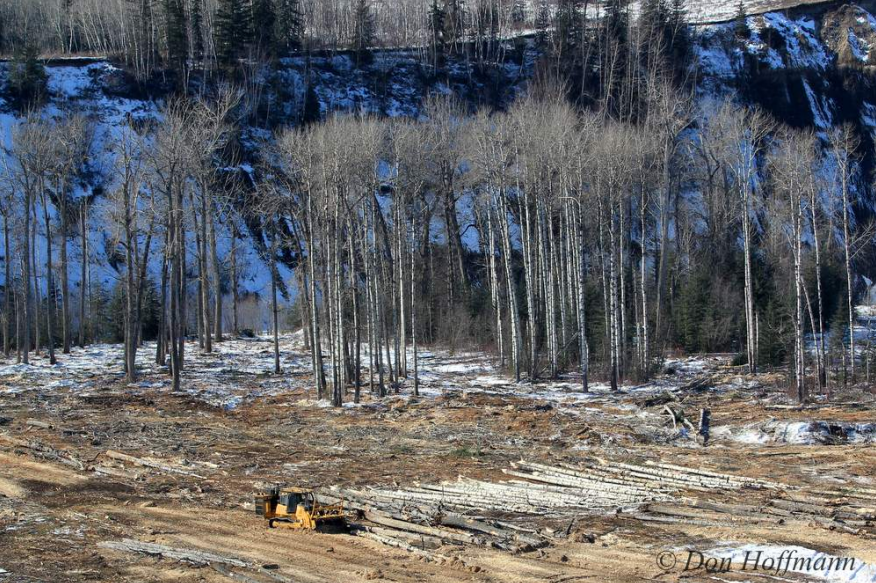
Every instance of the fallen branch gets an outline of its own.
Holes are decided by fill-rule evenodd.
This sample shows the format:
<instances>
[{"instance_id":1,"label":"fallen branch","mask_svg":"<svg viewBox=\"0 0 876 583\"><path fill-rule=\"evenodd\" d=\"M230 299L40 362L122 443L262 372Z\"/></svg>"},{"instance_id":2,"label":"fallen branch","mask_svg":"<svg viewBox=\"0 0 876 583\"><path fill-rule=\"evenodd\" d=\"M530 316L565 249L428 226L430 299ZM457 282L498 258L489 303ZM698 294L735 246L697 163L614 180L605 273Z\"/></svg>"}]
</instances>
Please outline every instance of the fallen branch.
<instances>
[{"instance_id":1,"label":"fallen branch","mask_svg":"<svg viewBox=\"0 0 876 583\"><path fill-rule=\"evenodd\" d=\"M24 440L5 435L0 435L0 439L8 443L14 447L24 448L30 450L35 456L40 458L58 462L72 467L83 472L86 469L85 464L81 461L69 455L35 440Z\"/></svg>"}]
</instances>

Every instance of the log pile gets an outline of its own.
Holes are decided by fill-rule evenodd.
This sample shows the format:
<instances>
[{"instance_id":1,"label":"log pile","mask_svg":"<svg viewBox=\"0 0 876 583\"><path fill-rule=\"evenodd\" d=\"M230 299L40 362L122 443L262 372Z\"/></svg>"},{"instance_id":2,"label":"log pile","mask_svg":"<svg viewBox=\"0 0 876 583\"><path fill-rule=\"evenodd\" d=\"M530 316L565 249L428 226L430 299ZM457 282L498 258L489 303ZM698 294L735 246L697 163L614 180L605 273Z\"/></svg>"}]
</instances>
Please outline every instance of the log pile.
<instances>
[{"instance_id":1,"label":"log pile","mask_svg":"<svg viewBox=\"0 0 876 583\"><path fill-rule=\"evenodd\" d=\"M416 493L435 493L425 488L401 491L340 489L336 488L326 492L319 492L319 499L326 503L336 503L342 500L346 508L357 512L357 520L352 523L353 533L375 540L383 544L403 549L435 561L442 562L448 558L435 551L446 545L469 545L495 548L515 553L533 550L547 545L550 540L534 531L526 531L496 519L487 519L453 511L460 508L463 512L471 512L473 507L451 505L429 497L417 497Z\"/></svg>"},{"instance_id":2,"label":"log pile","mask_svg":"<svg viewBox=\"0 0 876 583\"><path fill-rule=\"evenodd\" d=\"M505 470L507 474L536 481L608 493L617 492L622 500L624 494L633 501L645 502L653 500L666 500L668 495L684 490L704 491L733 490L748 488L778 490L784 486L774 482L661 463L649 462L645 465L637 465L618 462L595 464L585 468L555 467L525 462L519 462L514 465L515 470Z\"/></svg>"},{"instance_id":3,"label":"log pile","mask_svg":"<svg viewBox=\"0 0 876 583\"><path fill-rule=\"evenodd\" d=\"M470 545L491 547L519 553L544 546L555 536L554 530L532 527L526 530L514 526L513 521L523 520L529 525L538 525L544 520L574 518L583 514L604 514L625 511L643 519L661 520L654 516L663 510L662 516L672 522L685 512L670 504L679 500L681 492L691 490L709 492L747 488L778 489L779 485L767 481L666 464L635 465L623 463L604 463L582 468L560 467L522 461L503 471L512 481L491 482L460 477L455 483L419 484L397 489L348 489L336 488L320 493L320 499L330 503L343 501L347 508L356 511L359 519L354 525L354 532L387 545L403 549L433 560L443 559L436 551L445 545ZM698 519L697 511L686 510L692 519Z\"/></svg>"},{"instance_id":4,"label":"log pile","mask_svg":"<svg viewBox=\"0 0 876 583\"><path fill-rule=\"evenodd\" d=\"M837 531L876 539L876 509L841 499L826 499L796 496L792 498L773 498L760 505L732 504L700 500L693 500L688 503L662 504L650 504L631 517L641 520L651 522L695 524L703 526L755 525L789 525L798 524L802 526L813 525Z\"/></svg>"}]
</instances>

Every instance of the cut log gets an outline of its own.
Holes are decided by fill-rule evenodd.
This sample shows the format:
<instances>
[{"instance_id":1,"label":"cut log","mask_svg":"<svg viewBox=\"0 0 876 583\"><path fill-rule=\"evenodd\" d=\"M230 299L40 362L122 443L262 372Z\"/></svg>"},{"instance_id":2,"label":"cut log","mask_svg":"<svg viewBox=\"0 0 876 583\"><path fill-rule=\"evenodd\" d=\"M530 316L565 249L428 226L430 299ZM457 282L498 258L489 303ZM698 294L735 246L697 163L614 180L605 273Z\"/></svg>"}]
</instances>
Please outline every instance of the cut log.
<instances>
[{"instance_id":1,"label":"cut log","mask_svg":"<svg viewBox=\"0 0 876 583\"><path fill-rule=\"evenodd\" d=\"M435 528L395 519L374 511L365 512L365 517L368 521L394 529L417 533L432 536L446 541L464 544L470 544L482 546L486 543L483 538L479 538L469 534L455 532L445 529Z\"/></svg>"},{"instance_id":2,"label":"cut log","mask_svg":"<svg viewBox=\"0 0 876 583\"><path fill-rule=\"evenodd\" d=\"M412 553L422 557L428 561L441 563L452 560L451 558L424 550L418 548L401 539L362 530L356 530L354 534L365 538L369 538L387 546L398 548Z\"/></svg>"},{"instance_id":3,"label":"cut log","mask_svg":"<svg viewBox=\"0 0 876 583\"><path fill-rule=\"evenodd\" d=\"M422 550L433 550L441 547L444 543L440 538L427 535L376 526L363 527L365 530L382 536L400 539L407 542L413 546Z\"/></svg>"},{"instance_id":4,"label":"cut log","mask_svg":"<svg viewBox=\"0 0 876 583\"><path fill-rule=\"evenodd\" d=\"M817 505L778 499L774 499L770 501L770 505L775 507L797 513L802 513L831 518L835 516L836 509Z\"/></svg>"},{"instance_id":5,"label":"cut log","mask_svg":"<svg viewBox=\"0 0 876 583\"><path fill-rule=\"evenodd\" d=\"M664 390L663 392L653 397L650 397L640 401L639 406L643 408L647 408L666 404L678 400L675 395L667 390Z\"/></svg>"},{"instance_id":6,"label":"cut log","mask_svg":"<svg viewBox=\"0 0 876 583\"><path fill-rule=\"evenodd\" d=\"M143 542L131 539L124 539L120 541L105 541L97 543L99 547L114 550L167 558L200 566L215 564L220 564L246 568L252 566L247 562L241 559L192 549L185 549L169 547L164 545Z\"/></svg>"},{"instance_id":7,"label":"cut log","mask_svg":"<svg viewBox=\"0 0 876 583\"><path fill-rule=\"evenodd\" d=\"M138 480L141 478L141 474L133 471L112 467L110 466L97 465L89 467L91 470L100 475L105 475L123 479Z\"/></svg>"},{"instance_id":8,"label":"cut log","mask_svg":"<svg viewBox=\"0 0 876 583\"><path fill-rule=\"evenodd\" d=\"M699 392L715 387L715 377L710 375L697 378L680 387L678 391L688 391Z\"/></svg>"},{"instance_id":9,"label":"cut log","mask_svg":"<svg viewBox=\"0 0 876 583\"><path fill-rule=\"evenodd\" d=\"M166 473L171 473L189 476L201 479L205 479L205 477L192 472L147 459L134 457L134 456L111 450L106 450L105 455L111 459L125 462L162 471Z\"/></svg>"},{"instance_id":10,"label":"cut log","mask_svg":"<svg viewBox=\"0 0 876 583\"><path fill-rule=\"evenodd\" d=\"M468 529L490 535L498 539L511 540L520 543L525 547L529 547L533 549L546 545L548 542L543 539L499 526L495 526L482 521L475 520L458 514L444 514L439 517L440 522L445 525Z\"/></svg>"}]
</instances>

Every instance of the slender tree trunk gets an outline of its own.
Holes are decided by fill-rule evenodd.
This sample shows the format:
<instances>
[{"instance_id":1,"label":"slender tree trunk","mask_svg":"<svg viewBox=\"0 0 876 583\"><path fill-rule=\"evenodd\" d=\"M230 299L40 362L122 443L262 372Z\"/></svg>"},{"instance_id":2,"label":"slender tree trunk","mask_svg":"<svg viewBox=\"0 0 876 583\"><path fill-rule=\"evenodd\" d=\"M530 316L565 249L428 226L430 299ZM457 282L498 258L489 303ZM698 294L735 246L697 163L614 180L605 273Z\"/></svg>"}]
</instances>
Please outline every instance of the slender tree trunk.
<instances>
[{"instance_id":1,"label":"slender tree trunk","mask_svg":"<svg viewBox=\"0 0 876 583\"><path fill-rule=\"evenodd\" d=\"M8 359L10 355L11 347L11 320L13 315L11 297L13 293L13 288L11 274L11 261L10 234L8 218L8 213L3 215L4 225L4 307L3 330L3 349L4 357Z\"/></svg>"},{"instance_id":2,"label":"slender tree trunk","mask_svg":"<svg viewBox=\"0 0 876 583\"><path fill-rule=\"evenodd\" d=\"M641 244L640 269L641 301L642 318L641 331L642 361L641 361L644 378L646 381L650 376L651 368L649 346L649 338L647 288L647 278L646 274L647 264L647 219L646 214L647 200L643 191L640 201Z\"/></svg>"},{"instance_id":3,"label":"slender tree trunk","mask_svg":"<svg viewBox=\"0 0 876 583\"><path fill-rule=\"evenodd\" d=\"M361 337L360 294L358 282L358 273L355 247L358 247L354 244L355 238L356 230L351 217L348 221L347 225L350 241L348 248L349 260L349 279L352 307L354 338L355 349L354 356L354 368L352 378L354 386L354 403L359 403L361 394Z\"/></svg>"},{"instance_id":4,"label":"slender tree trunk","mask_svg":"<svg viewBox=\"0 0 876 583\"><path fill-rule=\"evenodd\" d=\"M63 354L69 354L71 351L71 334L70 311L68 260L68 213L65 192L61 192L59 195L61 201L59 211L61 222L60 265L61 291L62 301L62 350Z\"/></svg>"},{"instance_id":5,"label":"slender tree trunk","mask_svg":"<svg viewBox=\"0 0 876 583\"><path fill-rule=\"evenodd\" d=\"M46 264L47 304L46 308L47 334L47 344L50 364L56 364L56 360L54 346L54 303L52 299L54 293L52 237L51 223L48 208L48 201L46 196L43 196L43 207L46 247Z\"/></svg>"},{"instance_id":6,"label":"slender tree trunk","mask_svg":"<svg viewBox=\"0 0 876 583\"><path fill-rule=\"evenodd\" d=\"M411 261L410 264L410 297L411 307L410 311L411 333L413 368L413 396L419 396L419 379L417 342L416 319L416 286L415 235L415 222L413 216L411 219L410 252Z\"/></svg>"},{"instance_id":7,"label":"slender tree trunk","mask_svg":"<svg viewBox=\"0 0 876 583\"><path fill-rule=\"evenodd\" d=\"M656 307L655 324L658 343L664 338L661 334L662 327L661 315L663 308L662 303L664 298L665 288L667 254L668 246L669 216L669 209L671 201L671 160L674 147L670 141L666 141L664 145L662 190L663 198L661 205L660 220L660 255L658 265L656 296Z\"/></svg>"},{"instance_id":8,"label":"slender tree trunk","mask_svg":"<svg viewBox=\"0 0 876 583\"><path fill-rule=\"evenodd\" d=\"M208 263L208 229L209 211L207 199L207 193L203 186L200 199L201 205L201 217L200 224L197 223L197 213L192 205L192 215L195 219L195 225L198 254L199 284L200 293L201 323L203 346L205 353L212 353L212 346L213 326L211 320L210 297L211 290Z\"/></svg>"},{"instance_id":9,"label":"slender tree trunk","mask_svg":"<svg viewBox=\"0 0 876 583\"><path fill-rule=\"evenodd\" d=\"M214 295L214 315L213 319L214 329L214 339L217 343L223 341L223 297L221 288L220 269L220 263L218 254L216 233L215 214L211 204L211 209L209 221L209 238L211 253L211 259L212 275Z\"/></svg>"},{"instance_id":10,"label":"slender tree trunk","mask_svg":"<svg viewBox=\"0 0 876 583\"><path fill-rule=\"evenodd\" d=\"M520 327L520 320L511 255L512 251L508 213L504 191L498 195L500 214L500 222L502 237L502 252L509 306L509 312L511 328L512 352L512 358L515 374L515 380L519 383L521 379L521 351L522 337Z\"/></svg>"},{"instance_id":11,"label":"slender tree trunk","mask_svg":"<svg viewBox=\"0 0 876 583\"><path fill-rule=\"evenodd\" d=\"M795 373L798 402L802 403L806 400L805 379L805 367L804 354L805 348L803 330L804 325L803 314L803 286L802 263L802 234L803 212L799 193L791 197L795 204L794 229L795 240L794 245L795 289L796 301L795 324Z\"/></svg>"},{"instance_id":12,"label":"slender tree trunk","mask_svg":"<svg viewBox=\"0 0 876 583\"><path fill-rule=\"evenodd\" d=\"M87 263L88 253L87 228L87 203L83 202L80 207L80 239L81 243L80 284L79 323L79 346L84 348L86 343L86 308L87 286Z\"/></svg>"},{"instance_id":13,"label":"slender tree trunk","mask_svg":"<svg viewBox=\"0 0 876 583\"><path fill-rule=\"evenodd\" d=\"M271 265L271 286L272 308L273 336L274 360L274 373L278 375L281 373L280 361L279 338L279 311L277 290L278 284L278 271L276 257L276 242L272 244L270 261ZM275 233L275 240L278 235ZM210 336L208 331L207 336Z\"/></svg>"},{"instance_id":14,"label":"slender tree trunk","mask_svg":"<svg viewBox=\"0 0 876 583\"><path fill-rule=\"evenodd\" d=\"M156 345L156 364L163 367L166 363L167 353L167 341L168 333L167 315L168 273L170 261L170 242L171 240L169 228L165 234L164 249L162 260L160 290L160 308L158 337Z\"/></svg>"},{"instance_id":15,"label":"slender tree trunk","mask_svg":"<svg viewBox=\"0 0 876 583\"><path fill-rule=\"evenodd\" d=\"M851 264L850 215L849 208L850 204L849 197L849 189L847 176L847 172L843 169L842 176L843 231L844 253L844 264L847 287L847 305L849 324L849 366L850 376L854 384L855 380L856 355L855 348L855 324L856 320L854 310L853 300L854 292L854 281Z\"/></svg>"},{"instance_id":16,"label":"slender tree trunk","mask_svg":"<svg viewBox=\"0 0 876 583\"><path fill-rule=\"evenodd\" d=\"M504 369L506 362L504 347L503 320L499 284L499 280L496 257L497 249L492 209L488 209L488 215L486 220L488 232L488 247L490 271L491 293L491 298L496 320L496 336L500 368ZM412 287L412 304L414 291Z\"/></svg>"},{"instance_id":17,"label":"slender tree trunk","mask_svg":"<svg viewBox=\"0 0 876 583\"><path fill-rule=\"evenodd\" d=\"M31 231L29 235L31 238L31 254L32 276L33 294L34 302L33 306L34 310L33 324L34 328L34 343L33 347L35 354L40 355L41 342L40 325L41 291L39 285L37 254L36 255L37 241L37 229L38 217L36 207L36 198L31 202L32 206L31 210L32 214Z\"/></svg>"},{"instance_id":18,"label":"slender tree trunk","mask_svg":"<svg viewBox=\"0 0 876 583\"><path fill-rule=\"evenodd\" d=\"M741 185L743 202L742 207L743 242L744 264L744 293L747 333L747 346L749 373L754 375L757 371L757 353L756 348L757 342L755 326L753 279L752 275L751 222L751 208L749 187L747 183Z\"/></svg>"},{"instance_id":19,"label":"slender tree trunk","mask_svg":"<svg viewBox=\"0 0 876 583\"><path fill-rule=\"evenodd\" d=\"M136 311L134 297L137 293L134 274L135 268L134 240L136 235L133 226L134 217L129 192L125 192L125 207L126 271L125 275L126 293L125 340L125 353L126 361L125 365L126 379L129 383L134 383L136 379L136 352L137 348Z\"/></svg>"},{"instance_id":20,"label":"slender tree trunk","mask_svg":"<svg viewBox=\"0 0 876 583\"><path fill-rule=\"evenodd\" d=\"M579 206L579 212L576 223L578 251L578 263L577 267L578 279L577 302L580 363L582 378L582 389L585 393L589 392L589 344L586 331L586 307L585 303L586 283L586 244L584 232L582 211Z\"/></svg>"},{"instance_id":21,"label":"slender tree trunk","mask_svg":"<svg viewBox=\"0 0 876 583\"><path fill-rule=\"evenodd\" d=\"M237 259L238 237L236 223L232 222L232 241L230 253L231 255L231 266L232 306L232 329L235 336L240 335L239 318L239 280Z\"/></svg>"},{"instance_id":22,"label":"slender tree trunk","mask_svg":"<svg viewBox=\"0 0 876 583\"><path fill-rule=\"evenodd\" d=\"M813 330L817 331L818 337L816 341L817 371L819 389L822 393L826 384L824 331L823 310L822 279L819 233L817 217L818 202L816 189L810 188L810 198L809 202L813 237L813 246L815 262L816 287L818 316L817 327L813 318Z\"/></svg>"},{"instance_id":23,"label":"slender tree trunk","mask_svg":"<svg viewBox=\"0 0 876 583\"><path fill-rule=\"evenodd\" d=\"M30 260L31 256L30 245L30 224L31 210L30 212L32 194L27 190L25 193L25 204L24 243L22 285L23 289L24 305L22 320L23 338L21 344L22 362L29 365L30 337L30 319L31 307L30 274L31 265Z\"/></svg>"},{"instance_id":24,"label":"slender tree trunk","mask_svg":"<svg viewBox=\"0 0 876 583\"><path fill-rule=\"evenodd\" d=\"M408 378L406 349L407 343L406 332L405 287L406 287L404 252L405 254L404 235L405 230L403 226L405 223L402 218L402 204L396 204L397 251L398 257L397 263L398 293L399 320L398 331L399 354L400 360L398 364L399 376L403 378Z\"/></svg>"},{"instance_id":25,"label":"slender tree trunk","mask_svg":"<svg viewBox=\"0 0 876 583\"><path fill-rule=\"evenodd\" d=\"M528 196L524 190L523 199L520 203L521 207L520 218L522 224L520 229L524 260L524 272L527 297L528 324L529 334L529 379L532 383L537 379L538 349L538 317L536 304L535 289L537 284L535 260L533 251L532 226L529 207Z\"/></svg>"}]
</instances>

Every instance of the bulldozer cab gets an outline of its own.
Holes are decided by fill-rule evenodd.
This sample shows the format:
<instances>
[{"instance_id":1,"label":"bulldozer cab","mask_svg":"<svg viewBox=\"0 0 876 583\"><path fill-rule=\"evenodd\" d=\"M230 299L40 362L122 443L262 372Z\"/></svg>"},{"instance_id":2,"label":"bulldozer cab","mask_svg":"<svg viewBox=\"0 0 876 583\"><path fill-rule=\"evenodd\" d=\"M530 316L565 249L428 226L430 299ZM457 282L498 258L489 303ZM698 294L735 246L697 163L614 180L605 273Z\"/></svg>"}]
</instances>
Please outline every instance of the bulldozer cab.
<instances>
[{"instance_id":1,"label":"bulldozer cab","mask_svg":"<svg viewBox=\"0 0 876 583\"><path fill-rule=\"evenodd\" d=\"M280 492L278 503L286 507L288 513L294 513L300 504L304 509L309 511L313 508L314 498L313 492L301 489L287 489Z\"/></svg>"}]
</instances>

